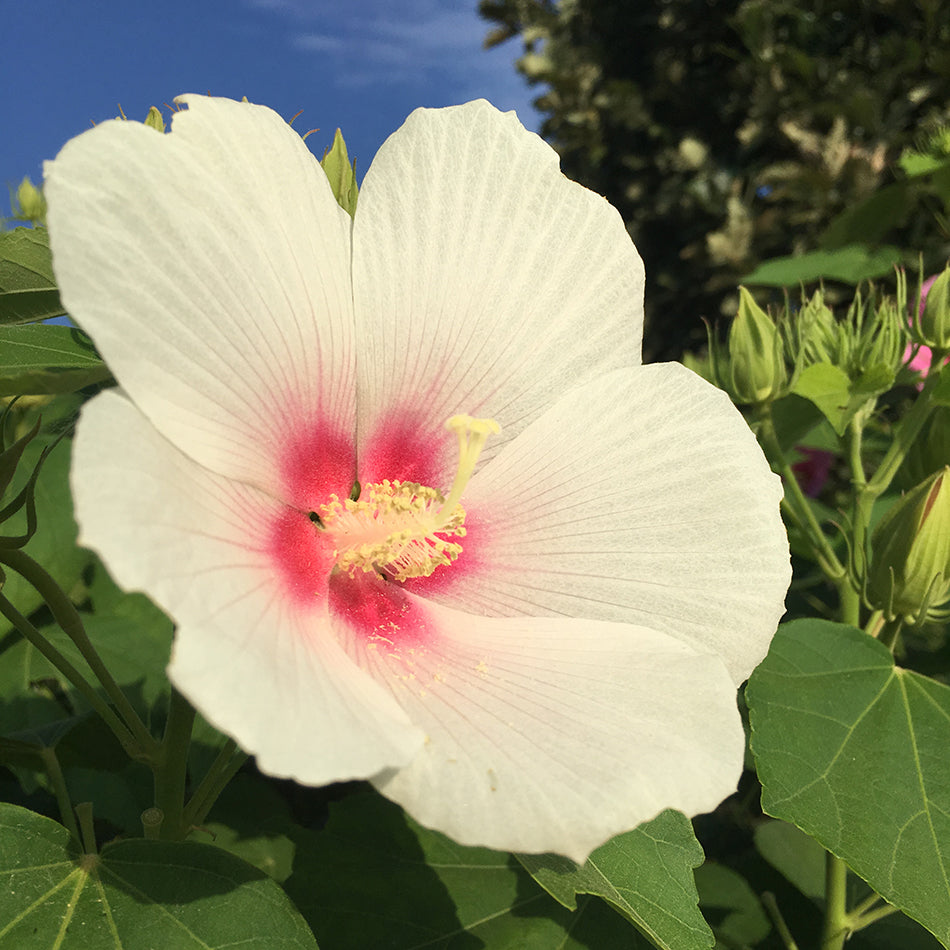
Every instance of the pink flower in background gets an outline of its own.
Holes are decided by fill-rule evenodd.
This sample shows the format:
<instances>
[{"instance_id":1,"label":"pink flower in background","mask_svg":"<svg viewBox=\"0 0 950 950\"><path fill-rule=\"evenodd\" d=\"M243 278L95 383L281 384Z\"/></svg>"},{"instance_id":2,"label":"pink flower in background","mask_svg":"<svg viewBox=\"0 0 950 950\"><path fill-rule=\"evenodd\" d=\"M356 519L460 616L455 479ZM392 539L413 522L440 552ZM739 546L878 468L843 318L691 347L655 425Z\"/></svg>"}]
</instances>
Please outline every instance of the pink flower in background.
<instances>
[{"instance_id":1,"label":"pink flower in background","mask_svg":"<svg viewBox=\"0 0 950 950\"><path fill-rule=\"evenodd\" d=\"M121 386L86 405L76 438L73 483L82 542L99 553L121 586L147 592L178 624L169 677L209 720L255 755L262 771L312 784L366 777L423 823L466 843L527 852L557 851L581 860L602 841L671 807L693 814L712 809L736 787L745 743L734 691L767 652L791 573L779 507L780 490L747 426L726 396L677 364L641 366L643 267L618 215L603 199L563 177L550 147L483 101L444 110L417 110L384 145L366 175L354 220L338 207L322 170L299 137L273 111L247 104L190 95L166 137L134 122L106 122L69 143L46 171L54 267L66 308L92 336Z\"/></svg>"},{"instance_id":2,"label":"pink flower in background","mask_svg":"<svg viewBox=\"0 0 950 950\"><path fill-rule=\"evenodd\" d=\"M907 345L904 356L905 365L910 369L924 375L929 371L932 360L932 351L928 346L912 344ZM939 275L933 275L925 280L921 286L920 292L919 315L923 314L929 291ZM923 383L918 383L916 388L923 389Z\"/></svg>"},{"instance_id":3,"label":"pink flower in background","mask_svg":"<svg viewBox=\"0 0 950 950\"><path fill-rule=\"evenodd\" d=\"M800 486L805 494L811 497L817 497L821 492L828 479L835 457L835 453L823 449L805 446L796 446L796 452L803 457L792 465L792 469Z\"/></svg>"}]
</instances>

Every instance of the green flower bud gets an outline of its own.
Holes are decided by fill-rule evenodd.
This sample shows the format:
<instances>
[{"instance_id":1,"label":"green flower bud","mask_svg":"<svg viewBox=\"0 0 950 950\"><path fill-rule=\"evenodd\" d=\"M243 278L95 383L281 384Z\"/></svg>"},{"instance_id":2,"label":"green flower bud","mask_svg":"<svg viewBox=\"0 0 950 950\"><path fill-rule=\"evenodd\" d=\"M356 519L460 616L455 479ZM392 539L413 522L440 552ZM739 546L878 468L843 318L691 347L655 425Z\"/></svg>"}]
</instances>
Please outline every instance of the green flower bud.
<instances>
[{"instance_id":1,"label":"green flower bud","mask_svg":"<svg viewBox=\"0 0 950 950\"><path fill-rule=\"evenodd\" d=\"M950 598L950 467L944 467L905 495L889 509L875 530L872 539L873 551L868 579L868 595L872 604L884 610L889 617L902 616L912 621L920 620L929 609L939 607Z\"/></svg>"},{"instance_id":2,"label":"green flower bud","mask_svg":"<svg viewBox=\"0 0 950 950\"><path fill-rule=\"evenodd\" d=\"M950 351L950 265L937 278L931 286L927 295L925 305L921 314L914 324L915 334L919 342L939 351Z\"/></svg>"},{"instance_id":3,"label":"green flower bud","mask_svg":"<svg viewBox=\"0 0 950 950\"><path fill-rule=\"evenodd\" d=\"M728 379L730 392L736 402L758 404L773 400L783 394L787 379L783 345L780 333L774 322L756 303L746 287L740 287L740 305L729 334L728 345L729 362Z\"/></svg>"},{"instance_id":4,"label":"green flower bud","mask_svg":"<svg viewBox=\"0 0 950 950\"><path fill-rule=\"evenodd\" d=\"M802 366L818 363L836 363L838 327L832 312L825 303L822 291L816 291L811 298L802 307L796 318L801 329L800 352L799 360Z\"/></svg>"},{"instance_id":5,"label":"green flower bud","mask_svg":"<svg viewBox=\"0 0 950 950\"><path fill-rule=\"evenodd\" d=\"M34 185L29 177L24 177L17 190L15 198L16 210L15 217L19 220L29 221L40 224L45 224L46 206L46 201L41 190Z\"/></svg>"},{"instance_id":6,"label":"green flower bud","mask_svg":"<svg viewBox=\"0 0 950 950\"><path fill-rule=\"evenodd\" d=\"M335 197L342 208L351 216L355 213L358 197L358 189L355 172L355 164L350 161L345 143L341 131L337 128L331 148L326 150L321 160L321 164L329 180Z\"/></svg>"},{"instance_id":7,"label":"green flower bud","mask_svg":"<svg viewBox=\"0 0 950 950\"><path fill-rule=\"evenodd\" d=\"M154 129L161 133L165 132L165 124L161 113L156 107L152 106L149 111L144 121L144 125Z\"/></svg>"}]
</instances>

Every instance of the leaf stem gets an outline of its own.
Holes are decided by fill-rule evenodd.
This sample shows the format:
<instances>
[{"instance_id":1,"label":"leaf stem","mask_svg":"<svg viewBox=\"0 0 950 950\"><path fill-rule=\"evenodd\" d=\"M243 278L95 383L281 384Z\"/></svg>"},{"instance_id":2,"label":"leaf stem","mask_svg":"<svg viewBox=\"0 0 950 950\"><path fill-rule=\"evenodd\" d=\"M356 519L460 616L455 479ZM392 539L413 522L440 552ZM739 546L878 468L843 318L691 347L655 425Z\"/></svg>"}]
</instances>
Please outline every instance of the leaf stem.
<instances>
[{"instance_id":1,"label":"leaf stem","mask_svg":"<svg viewBox=\"0 0 950 950\"><path fill-rule=\"evenodd\" d=\"M139 758L148 758L158 753L158 744L145 726L123 691L113 678L90 641L78 612L63 590L48 573L33 559L19 550L0 550L0 563L5 564L17 572L40 593L51 612L56 622L76 646L114 705L138 745Z\"/></svg>"},{"instance_id":2,"label":"leaf stem","mask_svg":"<svg viewBox=\"0 0 950 950\"><path fill-rule=\"evenodd\" d=\"M185 814L189 828L202 823L227 785L247 760L247 753L241 751L233 739L229 739L223 746L186 807Z\"/></svg>"},{"instance_id":3,"label":"leaf stem","mask_svg":"<svg viewBox=\"0 0 950 950\"><path fill-rule=\"evenodd\" d=\"M52 787L60 813L63 824L69 832L76 844L81 845L82 841L65 780L55 749L50 746L44 746L38 750Z\"/></svg>"},{"instance_id":4,"label":"leaf stem","mask_svg":"<svg viewBox=\"0 0 950 950\"><path fill-rule=\"evenodd\" d=\"M182 840L191 828L184 823L184 801L187 778L188 757L195 714L195 709L174 686L170 696L168 714L159 765L153 767L155 779L155 806L163 813L160 836L163 840Z\"/></svg>"},{"instance_id":5,"label":"leaf stem","mask_svg":"<svg viewBox=\"0 0 950 950\"><path fill-rule=\"evenodd\" d=\"M772 919L773 923L786 950L798 950L797 944L793 937L789 928L781 912L774 894L770 892L766 892L761 895L761 901Z\"/></svg>"},{"instance_id":6,"label":"leaf stem","mask_svg":"<svg viewBox=\"0 0 950 950\"><path fill-rule=\"evenodd\" d=\"M820 950L842 950L850 931L850 919L846 909L847 891L847 866L843 860L826 851L826 873L825 896L826 903L824 925Z\"/></svg>"},{"instance_id":7,"label":"leaf stem","mask_svg":"<svg viewBox=\"0 0 950 950\"><path fill-rule=\"evenodd\" d=\"M852 912L850 930L854 932L864 929L877 921L893 914L899 912L899 908L893 905L884 903L884 905L868 911L862 914L858 914L857 911Z\"/></svg>"},{"instance_id":8,"label":"leaf stem","mask_svg":"<svg viewBox=\"0 0 950 950\"><path fill-rule=\"evenodd\" d=\"M228 739L222 748L185 808L185 820L189 828L201 824L224 789L247 759L247 754L239 750L234 740Z\"/></svg>"},{"instance_id":9,"label":"leaf stem","mask_svg":"<svg viewBox=\"0 0 950 950\"><path fill-rule=\"evenodd\" d=\"M805 533L814 551L818 564L827 577L836 584L846 573L813 512L811 505L805 496L778 440L770 408L766 406L759 417L759 438L767 455L783 478L786 491L783 501L783 509L792 516Z\"/></svg>"},{"instance_id":10,"label":"leaf stem","mask_svg":"<svg viewBox=\"0 0 950 950\"><path fill-rule=\"evenodd\" d=\"M39 652L69 680L86 699L116 736L123 747L130 755L134 755L136 750L136 741L126 726L112 708L101 697L89 681L40 633L38 629L19 613L9 600L0 593L0 611L28 641Z\"/></svg>"}]
</instances>

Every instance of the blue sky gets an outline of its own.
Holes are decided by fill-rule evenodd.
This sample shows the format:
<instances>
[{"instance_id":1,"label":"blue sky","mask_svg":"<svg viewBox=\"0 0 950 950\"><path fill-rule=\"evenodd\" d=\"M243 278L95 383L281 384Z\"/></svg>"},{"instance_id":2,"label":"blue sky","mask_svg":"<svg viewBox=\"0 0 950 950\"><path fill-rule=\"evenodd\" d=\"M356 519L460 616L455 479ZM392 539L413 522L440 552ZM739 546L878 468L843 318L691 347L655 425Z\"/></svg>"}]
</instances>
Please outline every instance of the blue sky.
<instances>
[{"instance_id":1,"label":"blue sky","mask_svg":"<svg viewBox=\"0 0 950 950\"><path fill-rule=\"evenodd\" d=\"M489 26L477 16L477 0L168 0L0 0L0 216L8 212L6 188L28 174L38 182L43 159L54 157L63 142L96 122L117 116L119 103L127 116L141 120L151 105L160 106L182 92L208 92L267 104L288 118L303 109L295 128L320 128L307 142L319 156L339 125L362 173L380 144L416 106L440 106L483 96L502 109L515 109L526 126L536 129L540 119L529 103L539 91L530 89L512 65L521 48L516 40L489 52L480 47Z\"/></svg>"}]
</instances>

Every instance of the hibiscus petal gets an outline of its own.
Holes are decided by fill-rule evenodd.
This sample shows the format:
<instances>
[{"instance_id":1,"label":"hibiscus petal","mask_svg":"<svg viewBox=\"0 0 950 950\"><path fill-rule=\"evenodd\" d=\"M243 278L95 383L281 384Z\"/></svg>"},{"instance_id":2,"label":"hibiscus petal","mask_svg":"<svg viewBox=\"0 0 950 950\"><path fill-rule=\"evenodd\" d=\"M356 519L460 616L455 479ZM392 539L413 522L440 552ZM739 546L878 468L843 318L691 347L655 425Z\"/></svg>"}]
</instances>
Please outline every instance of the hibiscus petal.
<instances>
[{"instance_id":1,"label":"hibiscus petal","mask_svg":"<svg viewBox=\"0 0 950 950\"><path fill-rule=\"evenodd\" d=\"M341 621L341 638L355 662L389 687L412 720L427 732L425 746L407 767L378 776L373 783L423 824L446 833L460 843L523 852L558 852L583 863L590 851L615 834L647 821L666 808L677 808L690 815L711 810L734 791L742 770L744 739L732 681L717 657L699 654L665 634L629 625L559 619L477 617L413 598L413 608L425 611L429 636L423 646L383 645Z\"/></svg>"},{"instance_id":2,"label":"hibiscus petal","mask_svg":"<svg viewBox=\"0 0 950 950\"><path fill-rule=\"evenodd\" d=\"M353 429L355 373L349 262L351 221L334 200L324 173L297 134L269 108L190 95L189 110L175 114L172 133L164 136L136 122L108 121L69 142L46 170L51 244L55 270L66 308L91 336L118 380L153 424L186 454L218 473L245 480L277 494L294 493L286 484L299 476L297 455Z\"/></svg>"},{"instance_id":3,"label":"hibiscus petal","mask_svg":"<svg viewBox=\"0 0 950 950\"><path fill-rule=\"evenodd\" d=\"M739 684L765 655L780 617L791 574L786 533L779 514L780 480L770 470L746 422L724 394L678 364L659 364L615 372L571 392L474 477L463 498L469 532L460 558L430 595L469 612L496 615L555 615L635 623L659 630L721 657Z\"/></svg>"},{"instance_id":4,"label":"hibiscus petal","mask_svg":"<svg viewBox=\"0 0 950 950\"><path fill-rule=\"evenodd\" d=\"M179 624L168 675L206 718L256 756L263 771L314 784L368 775L407 762L420 745L421 735L390 696L348 660L330 632L325 595L305 603L286 588L270 549L269 536L285 509L272 498L252 488L207 472L167 442L125 397L107 391L84 408L76 440L72 478L81 543L100 553L120 586L147 592Z\"/></svg>"},{"instance_id":5,"label":"hibiscus petal","mask_svg":"<svg viewBox=\"0 0 950 950\"><path fill-rule=\"evenodd\" d=\"M612 368L640 363L644 268L617 212L601 197L562 176L554 150L520 125L514 113L502 114L483 101L440 110L418 109L382 147L365 177L354 222L354 292L359 340L360 477L369 481L397 477L430 484L454 462L454 438L443 431L443 422L457 413L495 417L503 433L487 447L487 459L567 388Z\"/></svg>"}]
</instances>

